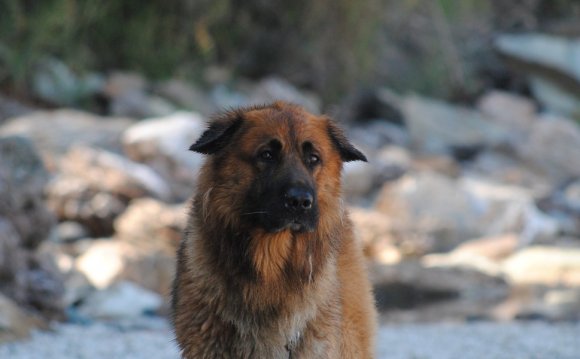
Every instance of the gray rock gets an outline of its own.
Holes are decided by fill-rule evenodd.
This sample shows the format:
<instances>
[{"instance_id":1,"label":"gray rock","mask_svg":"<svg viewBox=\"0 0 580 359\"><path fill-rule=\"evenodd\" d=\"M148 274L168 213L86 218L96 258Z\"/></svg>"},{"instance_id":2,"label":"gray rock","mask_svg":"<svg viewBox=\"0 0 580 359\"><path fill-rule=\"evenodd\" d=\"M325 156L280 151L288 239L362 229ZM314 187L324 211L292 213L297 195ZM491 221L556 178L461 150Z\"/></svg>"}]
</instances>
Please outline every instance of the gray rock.
<instances>
[{"instance_id":1,"label":"gray rock","mask_svg":"<svg viewBox=\"0 0 580 359\"><path fill-rule=\"evenodd\" d=\"M358 162L345 162L342 177L342 186L343 192L347 198L351 199L363 197L368 194L375 188L376 178L376 174L374 168L366 162L356 161Z\"/></svg>"},{"instance_id":2,"label":"gray rock","mask_svg":"<svg viewBox=\"0 0 580 359\"><path fill-rule=\"evenodd\" d=\"M35 95L41 99L56 105L65 106L71 106L79 104L83 100L95 95L101 90L104 84L104 80L101 76L94 74L77 75L66 65L58 60L54 59L45 59L40 65L33 76L32 85L32 90Z\"/></svg>"},{"instance_id":3,"label":"gray rock","mask_svg":"<svg viewBox=\"0 0 580 359\"><path fill-rule=\"evenodd\" d=\"M405 147L409 145L410 141L408 133L401 127L388 122L384 120L375 120L366 124L353 127L349 132L348 137L354 141L376 150L388 145L395 145Z\"/></svg>"},{"instance_id":4,"label":"gray rock","mask_svg":"<svg viewBox=\"0 0 580 359\"><path fill-rule=\"evenodd\" d=\"M531 76L530 86L534 95L547 111L552 113L574 118L580 118L580 96L577 91L570 91L566 89L556 81L538 76Z\"/></svg>"},{"instance_id":5,"label":"gray rock","mask_svg":"<svg viewBox=\"0 0 580 359\"><path fill-rule=\"evenodd\" d=\"M98 319L123 319L139 317L147 313L154 312L160 308L163 303L163 299L159 295L144 289L130 282L120 282L102 291L98 291L91 295L79 309L80 313L88 317Z\"/></svg>"},{"instance_id":6,"label":"gray rock","mask_svg":"<svg viewBox=\"0 0 580 359\"><path fill-rule=\"evenodd\" d=\"M270 77L262 80L257 84L249 96L249 104L267 104L278 100L282 100L302 106L314 114L320 114L322 109L321 100L315 95L306 91L301 91L285 80L277 77Z\"/></svg>"},{"instance_id":7,"label":"gray rock","mask_svg":"<svg viewBox=\"0 0 580 359\"><path fill-rule=\"evenodd\" d=\"M376 208L390 218L393 224L393 233L401 241L417 241L428 244L429 251L448 251L462 242L472 238L516 232L521 236L523 243L554 236L558 229L556 222L538 210L531 194L521 188L499 185L495 183L468 178L456 180L434 173L419 173L407 175L392 183L386 183L377 200Z\"/></svg>"},{"instance_id":8,"label":"gray rock","mask_svg":"<svg viewBox=\"0 0 580 359\"><path fill-rule=\"evenodd\" d=\"M410 309L446 301L461 307L458 303L467 301L483 306L491 307L507 297L508 291L508 286L505 280L500 276L487 274L476 269L458 266L427 266L415 261L406 261L395 265L387 266L376 265L371 267L371 279L373 283L378 307L383 310L404 309ZM465 317L474 313L462 313Z\"/></svg>"},{"instance_id":9,"label":"gray rock","mask_svg":"<svg viewBox=\"0 0 580 359\"><path fill-rule=\"evenodd\" d=\"M117 118L106 118L79 111L69 110L54 110L37 112L10 120L0 127L0 136L17 135L29 138L47 161L47 165L54 165L55 157L62 156L73 144L80 144L105 148L112 151L121 151L121 133L132 124L132 120Z\"/></svg>"},{"instance_id":10,"label":"gray rock","mask_svg":"<svg viewBox=\"0 0 580 359\"><path fill-rule=\"evenodd\" d=\"M138 118L142 118L154 116L161 116L168 115L176 110L169 102L160 97L153 96L147 92L147 84L145 79L141 75L133 73L116 72L108 76L103 92L110 102L110 112L115 116L124 116Z\"/></svg>"},{"instance_id":11,"label":"gray rock","mask_svg":"<svg viewBox=\"0 0 580 359\"><path fill-rule=\"evenodd\" d=\"M511 57L522 60L528 63L532 63L557 70L571 77L580 83L580 40L576 39L569 39L543 34L520 34L516 35L506 34L498 37L495 44L499 51L504 54Z\"/></svg>"},{"instance_id":12,"label":"gray rock","mask_svg":"<svg viewBox=\"0 0 580 359\"><path fill-rule=\"evenodd\" d=\"M551 111L566 116L578 116L580 112L580 97L578 93L580 86L580 40L573 38L566 38L542 34L529 34L509 35L498 36L495 45L499 52L515 63L519 71L530 73L532 79L531 84L533 93L540 102Z\"/></svg>"},{"instance_id":13,"label":"gray rock","mask_svg":"<svg viewBox=\"0 0 580 359\"><path fill-rule=\"evenodd\" d=\"M490 119L508 128L516 140L528 134L530 128L536 121L536 105L532 100L524 97L501 91L494 90L486 94L478 100L477 107L479 111Z\"/></svg>"},{"instance_id":14,"label":"gray rock","mask_svg":"<svg viewBox=\"0 0 580 359\"><path fill-rule=\"evenodd\" d=\"M0 279L0 290L21 305L38 311L50 317L60 315L62 310L62 280L51 258L41 258L35 251L41 243L46 240L54 225L54 217L46 208L42 196L48 176L41 160L29 140L18 137L0 137Z\"/></svg>"},{"instance_id":15,"label":"gray rock","mask_svg":"<svg viewBox=\"0 0 580 359\"><path fill-rule=\"evenodd\" d=\"M173 196L178 199L183 200L190 196L200 168L203 162L203 156L199 154L188 151L189 147L199 138L205 129L205 122L198 114L186 112L179 112L167 117L149 119L136 124L127 130L123 136L123 143L127 154L131 159L146 164L154 169L166 179L171 185Z\"/></svg>"},{"instance_id":16,"label":"gray rock","mask_svg":"<svg viewBox=\"0 0 580 359\"><path fill-rule=\"evenodd\" d=\"M544 171L553 179L559 182L580 176L580 131L580 127L572 121L551 116L543 116L531 129L530 135L526 142L522 143L518 148L519 155L533 165Z\"/></svg>"},{"instance_id":17,"label":"gray rock","mask_svg":"<svg viewBox=\"0 0 580 359\"><path fill-rule=\"evenodd\" d=\"M156 88L156 92L161 96L171 101L181 108L192 111L198 112L206 116L213 114L217 109L205 92L191 84L177 79L172 79L159 84Z\"/></svg>"},{"instance_id":18,"label":"gray rock","mask_svg":"<svg viewBox=\"0 0 580 359\"><path fill-rule=\"evenodd\" d=\"M65 221L58 224L56 230L56 235L59 241L64 242L73 242L87 237L89 234L86 228L77 222L71 221Z\"/></svg>"},{"instance_id":19,"label":"gray rock","mask_svg":"<svg viewBox=\"0 0 580 359\"><path fill-rule=\"evenodd\" d=\"M24 115L34 111L33 108L27 106L15 100L2 96L0 96L0 125L6 120L10 118Z\"/></svg>"},{"instance_id":20,"label":"gray rock","mask_svg":"<svg viewBox=\"0 0 580 359\"><path fill-rule=\"evenodd\" d=\"M150 290L155 291L164 295L168 295L175 268L175 255L187 221L187 210L184 204L170 206L152 199L140 199L132 202L129 208L115 222L116 238L131 245L132 249L126 257L126 265L122 276Z\"/></svg>"},{"instance_id":21,"label":"gray rock","mask_svg":"<svg viewBox=\"0 0 580 359\"><path fill-rule=\"evenodd\" d=\"M13 302L8 298L0 294L0 344L12 341L27 339L30 335L33 329L47 326L40 319L32 317L32 316L21 309Z\"/></svg>"},{"instance_id":22,"label":"gray rock","mask_svg":"<svg viewBox=\"0 0 580 359\"><path fill-rule=\"evenodd\" d=\"M160 176L148 167L107 151L88 147L76 146L70 150L60 162L60 172L52 181L47 190L49 204L61 220L71 220L83 224L90 232L94 236L108 235L112 233L112 220L125 209L127 202L133 199L145 196L151 196L163 199L169 199L171 194L168 186Z\"/></svg>"},{"instance_id":23,"label":"gray rock","mask_svg":"<svg viewBox=\"0 0 580 359\"><path fill-rule=\"evenodd\" d=\"M19 241L21 246L33 249L46 238L47 234L54 224L54 217L47 209L42 200L43 191L48 179L48 174L41 159L30 141L20 137L0 137L0 218L7 218L19 236Z\"/></svg>"},{"instance_id":24,"label":"gray rock","mask_svg":"<svg viewBox=\"0 0 580 359\"><path fill-rule=\"evenodd\" d=\"M499 145L507 142L509 135L505 129L496 123L489 121L480 113L471 109L452 105L439 101L414 95L406 97L403 101L402 109L413 146L422 152L437 153L447 153L454 148L460 147L491 146Z\"/></svg>"}]
</instances>

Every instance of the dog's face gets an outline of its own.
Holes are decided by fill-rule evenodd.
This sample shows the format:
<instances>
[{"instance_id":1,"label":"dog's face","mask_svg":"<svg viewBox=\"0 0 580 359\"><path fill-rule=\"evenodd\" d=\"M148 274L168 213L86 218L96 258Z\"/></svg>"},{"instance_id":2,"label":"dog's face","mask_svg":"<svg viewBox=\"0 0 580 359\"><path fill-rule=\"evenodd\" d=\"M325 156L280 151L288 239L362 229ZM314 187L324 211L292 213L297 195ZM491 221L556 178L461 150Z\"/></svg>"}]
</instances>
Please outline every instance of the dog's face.
<instances>
[{"instance_id":1,"label":"dog's face","mask_svg":"<svg viewBox=\"0 0 580 359\"><path fill-rule=\"evenodd\" d=\"M238 111L226 114L212 123L209 128L190 149L214 156L205 167L211 174L211 194L207 200L213 202L204 204L224 213L224 218L232 219L232 213L237 213L235 221L238 226L250 228L260 228L269 234L288 230L294 233L314 231L319 224L320 212L335 206L340 197L340 174L343 161L366 160L365 156L348 142L340 130L328 118L315 116L298 107L282 103L276 103L271 106Z\"/></svg>"}]
</instances>

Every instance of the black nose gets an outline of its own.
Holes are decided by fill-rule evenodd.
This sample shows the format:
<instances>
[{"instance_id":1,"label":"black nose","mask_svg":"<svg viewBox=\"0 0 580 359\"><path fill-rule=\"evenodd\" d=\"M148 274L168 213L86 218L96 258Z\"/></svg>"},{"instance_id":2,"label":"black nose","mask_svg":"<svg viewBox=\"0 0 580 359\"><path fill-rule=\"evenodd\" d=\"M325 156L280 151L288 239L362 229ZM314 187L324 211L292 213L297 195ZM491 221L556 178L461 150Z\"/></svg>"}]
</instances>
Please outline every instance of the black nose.
<instances>
[{"instance_id":1,"label":"black nose","mask_svg":"<svg viewBox=\"0 0 580 359\"><path fill-rule=\"evenodd\" d=\"M314 196L311 190L305 188L297 187L292 187L286 191L284 199L284 203L285 207L291 210L301 210L305 211L311 209L314 203Z\"/></svg>"}]
</instances>

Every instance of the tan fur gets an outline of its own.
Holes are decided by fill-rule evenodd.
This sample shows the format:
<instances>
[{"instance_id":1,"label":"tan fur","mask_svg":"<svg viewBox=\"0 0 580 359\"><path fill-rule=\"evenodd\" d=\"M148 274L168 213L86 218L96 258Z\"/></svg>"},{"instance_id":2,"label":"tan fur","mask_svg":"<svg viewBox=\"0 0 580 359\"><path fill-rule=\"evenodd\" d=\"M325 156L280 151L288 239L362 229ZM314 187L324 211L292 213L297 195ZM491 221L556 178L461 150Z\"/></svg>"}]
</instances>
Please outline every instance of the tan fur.
<instances>
[{"instance_id":1,"label":"tan fur","mask_svg":"<svg viewBox=\"0 0 580 359\"><path fill-rule=\"evenodd\" d=\"M340 179L342 160L328 134L329 119L312 115L298 107L279 102L269 106L235 112L243 118L246 128L237 140L218 155L209 157L201 172L187 230L180 247L174 293L174 324L177 341L185 358L373 358L376 312L360 244L354 238L351 224L340 198ZM245 196L257 171L244 159L251 156L264 138L269 136L281 139L288 160L293 161L297 141L313 141L321 150L324 163L312 173L317 188L320 217L315 231L296 234L287 229L272 234L256 227L247 231L247 237L235 240L243 230L243 210ZM242 253L237 252L237 245L246 244ZM292 132L287 126L292 121Z\"/></svg>"}]
</instances>

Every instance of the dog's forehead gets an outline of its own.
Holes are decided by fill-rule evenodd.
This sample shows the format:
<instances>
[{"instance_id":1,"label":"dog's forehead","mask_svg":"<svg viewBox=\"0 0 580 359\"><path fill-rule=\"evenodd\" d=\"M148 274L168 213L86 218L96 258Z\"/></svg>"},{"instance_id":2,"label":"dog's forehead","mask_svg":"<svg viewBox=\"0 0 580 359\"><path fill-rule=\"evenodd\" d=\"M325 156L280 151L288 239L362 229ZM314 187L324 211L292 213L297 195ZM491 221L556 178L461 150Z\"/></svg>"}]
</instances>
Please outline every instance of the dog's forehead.
<instances>
[{"instance_id":1,"label":"dog's forehead","mask_svg":"<svg viewBox=\"0 0 580 359\"><path fill-rule=\"evenodd\" d=\"M248 125L248 130L250 137L255 139L256 143L276 138L284 144L292 143L297 144L307 141L315 143L325 141L328 137L328 120L323 117L313 115L299 108L282 108L284 109L269 108L247 112L244 117Z\"/></svg>"}]
</instances>

